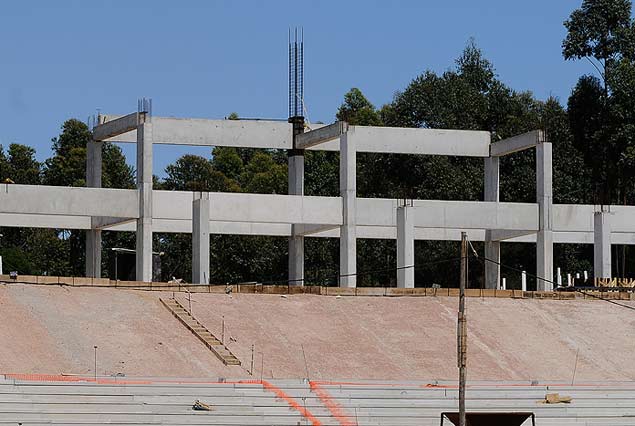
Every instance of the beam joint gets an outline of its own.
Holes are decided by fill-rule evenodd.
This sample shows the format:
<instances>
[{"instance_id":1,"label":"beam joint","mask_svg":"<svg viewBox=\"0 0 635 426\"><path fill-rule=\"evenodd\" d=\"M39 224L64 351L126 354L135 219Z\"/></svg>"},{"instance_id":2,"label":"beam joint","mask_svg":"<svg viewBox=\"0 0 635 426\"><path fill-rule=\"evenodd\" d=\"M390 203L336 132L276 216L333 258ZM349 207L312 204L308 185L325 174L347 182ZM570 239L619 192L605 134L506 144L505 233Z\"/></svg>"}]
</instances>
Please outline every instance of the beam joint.
<instances>
[{"instance_id":1,"label":"beam joint","mask_svg":"<svg viewBox=\"0 0 635 426\"><path fill-rule=\"evenodd\" d=\"M321 128L304 133L298 134L294 139L294 149L307 149L323 143L335 140L348 131L348 124L344 121L338 121L330 125L322 127Z\"/></svg>"}]
</instances>

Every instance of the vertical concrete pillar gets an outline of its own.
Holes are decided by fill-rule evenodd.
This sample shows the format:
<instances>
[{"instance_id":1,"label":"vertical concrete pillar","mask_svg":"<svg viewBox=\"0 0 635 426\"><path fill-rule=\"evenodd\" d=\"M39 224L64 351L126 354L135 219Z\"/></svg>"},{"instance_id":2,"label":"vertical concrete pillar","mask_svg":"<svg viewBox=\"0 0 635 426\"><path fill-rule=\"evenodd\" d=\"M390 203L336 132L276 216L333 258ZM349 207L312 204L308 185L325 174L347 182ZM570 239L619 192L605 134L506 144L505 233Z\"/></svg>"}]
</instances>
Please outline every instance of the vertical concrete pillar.
<instances>
[{"instance_id":1,"label":"vertical concrete pillar","mask_svg":"<svg viewBox=\"0 0 635 426\"><path fill-rule=\"evenodd\" d=\"M148 115L144 113L140 113L140 122L137 128L137 186L139 194L139 217L137 221L136 244L136 280L147 282L152 282L152 184L152 166L153 162L152 143L152 125Z\"/></svg>"},{"instance_id":2,"label":"vertical concrete pillar","mask_svg":"<svg viewBox=\"0 0 635 426\"><path fill-rule=\"evenodd\" d=\"M295 149L295 140L298 135L304 133L304 117L291 117L288 121L292 124L293 140L293 149L288 151L288 195L304 195L304 150L299 149ZM288 249L288 277L290 285L304 285L304 236L298 233L298 225L292 223Z\"/></svg>"},{"instance_id":3,"label":"vertical concrete pillar","mask_svg":"<svg viewBox=\"0 0 635 426\"><path fill-rule=\"evenodd\" d=\"M297 225L292 224L292 234L289 240L289 275L288 277L290 285L304 285L304 237L297 233ZM288 191L289 195L304 195L304 150L291 150L288 159Z\"/></svg>"},{"instance_id":4,"label":"vertical concrete pillar","mask_svg":"<svg viewBox=\"0 0 635 426\"><path fill-rule=\"evenodd\" d=\"M209 193L203 192L201 193L194 193L194 198L192 206L192 283L197 284L209 284L210 256L210 239L209 235L210 221L210 202Z\"/></svg>"},{"instance_id":5,"label":"vertical concrete pillar","mask_svg":"<svg viewBox=\"0 0 635 426\"><path fill-rule=\"evenodd\" d=\"M340 287L356 287L356 275L357 271L356 256L356 148L346 132L340 136L340 193L342 200L343 224L340 230L340 277L339 281Z\"/></svg>"},{"instance_id":6,"label":"vertical concrete pillar","mask_svg":"<svg viewBox=\"0 0 635 426\"><path fill-rule=\"evenodd\" d=\"M611 278L612 267L611 262L611 232L610 213L607 211L594 212L594 274L595 278Z\"/></svg>"},{"instance_id":7,"label":"vertical concrete pillar","mask_svg":"<svg viewBox=\"0 0 635 426\"><path fill-rule=\"evenodd\" d=\"M536 254L537 266L537 290L542 291L553 291L553 242L552 219L552 143L542 141L536 147L536 182L537 202L539 206L539 220L537 236L537 250ZM543 278L550 281L545 281L539 278Z\"/></svg>"},{"instance_id":8,"label":"vertical concrete pillar","mask_svg":"<svg viewBox=\"0 0 635 426\"><path fill-rule=\"evenodd\" d=\"M101 278L102 239L101 230L94 229L86 230L85 265L85 272L87 277ZM86 187L100 188L102 185L102 150L103 142L91 141L88 142L86 152ZM91 222L91 226L94 227L94 218Z\"/></svg>"},{"instance_id":9,"label":"vertical concrete pillar","mask_svg":"<svg viewBox=\"0 0 635 426\"><path fill-rule=\"evenodd\" d=\"M489 157L484 159L484 201L499 202L499 157ZM485 288L492 289L498 289L500 280L500 265L486 260L485 263ZM484 250L486 258L500 263L500 241L492 241L492 230L486 230L485 235Z\"/></svg>"},{"instance_id":10,"label":"vertical concrete pillar","mask_svg":"<svg viewBox=\"0 0 635 426\"><path fill-rule=\"evenodd\" d=\"M414 288L414 264L415 260L414 251L414 207L405 205L396 208L397 219L397 287L402 288Z\"/></svg>"}]
</instances>

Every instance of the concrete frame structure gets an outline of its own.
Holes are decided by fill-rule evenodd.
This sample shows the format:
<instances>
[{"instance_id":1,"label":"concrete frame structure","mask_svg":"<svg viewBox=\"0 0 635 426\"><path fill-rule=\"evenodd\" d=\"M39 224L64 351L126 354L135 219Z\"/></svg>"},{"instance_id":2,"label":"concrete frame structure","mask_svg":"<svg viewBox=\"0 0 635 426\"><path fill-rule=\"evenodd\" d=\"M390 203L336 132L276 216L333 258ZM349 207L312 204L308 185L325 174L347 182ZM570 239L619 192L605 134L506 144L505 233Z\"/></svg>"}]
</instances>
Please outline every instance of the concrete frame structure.
<instances>
[{"instance_id":1,"label":"concrete frame structure","mask_svg":"<svg viewBox=\"0 0 635 426\"><path fill-rule=\"evenodd\" d=\"M541 131L535 131L490 144L490 133L481 131L397 128L352 126L340 121L305 132L296 122L187 119L152 117L148 110L121 116L101 115L93 132L93 140L87 146L87 188L6 185L0 193L0 226L19 226L87 230L86 272L88 276L101 276L101 231L137 231L137 280L152 281L152 232L193 233L193 283L209 283L209 233L284 236L289 238L289 283L304 285L304 237L340 237L340 287L357 286L356 238L396 239L398 250L398 287L414 287L414 240L459 240L461 231L466 231L472 241L485 241L486 258L500 260L501 242L537 242L537 275L547 281L539 280L538 289L550 289L553 276L553 243L576 243L595 244L596 277L610 277L610 244L635 244L635 206L610 206L610 216L591 205L554 205L552 199L552 147ZM229 193L196 193L180 191L159 191L152 188L152 144L247 147L289 150L289 195ZM483 157L485 162L484 201L413 200L408 207L393 199L358 199L356 192L356 152L392 153ZM499 158L531 147L536 149L536 203L499 202ZM137 144L137 190L101 189L101 149L104 141ZM340 197L304 196L304 150L340 150ZM500 269L495 263L486 262L486 287L499 287Z\"/></svg>"}]
</instances>

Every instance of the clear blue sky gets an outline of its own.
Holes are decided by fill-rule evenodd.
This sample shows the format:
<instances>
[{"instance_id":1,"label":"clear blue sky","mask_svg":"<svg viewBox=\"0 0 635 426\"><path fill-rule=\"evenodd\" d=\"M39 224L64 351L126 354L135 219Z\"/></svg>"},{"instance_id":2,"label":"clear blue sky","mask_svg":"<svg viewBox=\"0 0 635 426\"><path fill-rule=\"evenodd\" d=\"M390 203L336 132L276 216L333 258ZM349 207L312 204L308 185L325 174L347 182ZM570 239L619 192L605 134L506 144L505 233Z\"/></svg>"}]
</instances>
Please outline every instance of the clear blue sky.
<instances>
[{"instance_id":1,"label":"clear blue sky","mask_svg":"<svg viewBox=\"0 0 635 426\"><path fill-rule=\"evenodd\" d=\"M245 117L287 118L287 29L300 24L305 30L305 99L311 121L332 121L345 92L358 86L377 107L390 101L394 93L427 68L440 72L450 67L471 36L495 66L499 77L516 90L531 90L541 100L553 94L564 103L579 75L593 71L587 62L565 62L561 55L561 42L565 34L562 23L582 0L555 1L551 0L514 1L507 0L401 1L173 1L23 1L0 2L0 144L21 143L35 147L40 161L50 156L50 139L58 134L62 121L73 116L84 120L95 112L124 113L135 111L138 97L152 97L155 115L221 118L234 111ZM155 174L162 175L164 167L186 152L209 156L209 149L160 147L155 147ZM130 161L134 163L133 146L124 149Z\"/></svg>"}]
</instances>

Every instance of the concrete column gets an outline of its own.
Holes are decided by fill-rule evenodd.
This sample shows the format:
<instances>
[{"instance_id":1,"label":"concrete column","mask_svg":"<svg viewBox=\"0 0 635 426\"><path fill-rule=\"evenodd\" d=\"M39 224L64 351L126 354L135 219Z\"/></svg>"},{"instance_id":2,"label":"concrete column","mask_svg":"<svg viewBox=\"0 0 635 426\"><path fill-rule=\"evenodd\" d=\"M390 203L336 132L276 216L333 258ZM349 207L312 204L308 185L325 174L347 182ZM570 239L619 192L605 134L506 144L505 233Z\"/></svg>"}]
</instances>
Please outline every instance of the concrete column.
<instances>
[{"instance_id":1,"label":"concrete column","mask_svg":"<svg viewBox=\"0 0 635 426\"><path fill-rule=\"evenodd\" d=\"M397 287L402 288L414 288L414 264L415 260L414 251L414 217L415 211L413 206L400 206L396 208L397 220Z\"/></svg>"},{"instance_id":2,"label":"concrete column","mask_svg":"<svg viewBox=\"0 0 635 426\"><path fill-rule=\"evenodd\" d=\"M484 186L484 201L499 202L499 157L489 157L484 159L484 177L485 181ZM495 289L499 288L500 276L500 265L486 260L485 263L485 288L491 289ZM484 249L485 257L494 261L500 262L500 241L492 241L492 230L486 230L485 235Z\"/></svg>"},{"instance_id":3,"label":"concrete column","mask_svg":"<svg viewBox=\"0 0 635 426\"><path fill-rule=\"evenodd\" d=\"M348 137L347 133L340 135L340 194L342 198L343 218L343 224L340 231L340 277L339 281L340 287L356 287L356 275L357 271L356 256L356 148Z\"/></svg>"},{"instance_id":4,"label":"concrete column","mask_svg":"<svg viewBox=\"0 0 635 426\"><path fill-rule=\"evenodd\" d=\"M289 275L288 277L290 285L304 285L304 237L297 234L297 225L292 224L292 234L289 240ZM290 150L288 158L288 191L289 195L304 195L304 150Z\"/></svg>"},{"instance_id":5,"label":"concrete column","mask_svg":"<svg viewBox=\"0 0 635 426\"><path fill-rule=\"evenodd\" d=\"M209 193L204 192L200 193L195 193L192 208L192 283L197 284L209 284L210 256L210 239L209 235L210 221L210 202Z\"/></svg>"},{"instance_id":6,"label":"concrete column","mask_svg":"<svg viewBox=\"0 0 635 426\"><path fill-rule=\"evenodd\" d=\"M611 262L611 232L610 213L607 211L594 212L594 274L595 278L611 278L612 267Z\"/></svg>"},{"instance_id":7,"label":"concrete column","mask_svg":"<svg viewBox=\"0 0 635 426\"><path fill-rule=\"evenodd\" d=\"M152 163L153 159L152 150L152 123L146 118L146 114L140 114L140 123L137 128L137 185L139 193L139 217L137 221L136 244L136 280L147 282L152 282L152 177Z\"/></svg>"},{"instance_id":8,"label":"concrete column","mask_svg":"<svg viewBox=\"0 0 635 426\"><path fill-rule=\"evenodd\" d=\"M85 265L85 272L87 277L101 278L102 239L101 230L96 229L86 230ZM90 140L87 145L86 156L86 187L100 188L102 185L102 149L103 143Z\"/></svg>"},{"instance_id":9,"label":"concrete column","mask_svg":"<svg viewBox=\"0 0 635 426\"><path fill-rule=\"evenodd\" d=\"M541 142L536 147L536 184L537 200L539 207L539 220L537 236L537 250L536 254L537 264L537 277L547 279L549 282L537 279L537 290L542 291L549 291L553 290L553 242L552 217L552 144L548 142Z\"/></svg>"}]
</instances>

